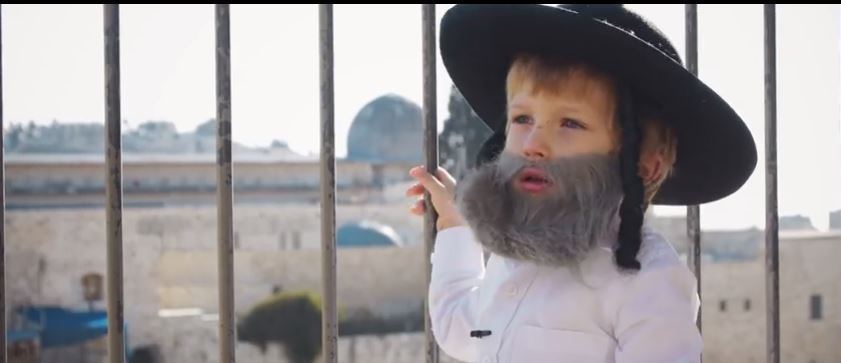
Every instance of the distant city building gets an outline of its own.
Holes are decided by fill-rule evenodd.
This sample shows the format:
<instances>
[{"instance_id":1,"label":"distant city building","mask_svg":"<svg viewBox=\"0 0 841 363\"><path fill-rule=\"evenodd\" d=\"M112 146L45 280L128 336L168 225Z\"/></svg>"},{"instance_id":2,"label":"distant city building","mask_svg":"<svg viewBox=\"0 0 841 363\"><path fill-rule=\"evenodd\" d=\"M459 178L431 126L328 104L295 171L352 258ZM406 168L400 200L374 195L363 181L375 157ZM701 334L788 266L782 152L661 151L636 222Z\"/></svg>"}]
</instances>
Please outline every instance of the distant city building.
<instances>
[{"instance_id":1,"label":"distant city building","mask_svg":"<svg viewBox=\"0 0 841 363\"><path fill-rule=\"evenodd\" d=\"M811 221L808 217L800 215L796 215L792 216L784 216L780 217L779 222L779 229L782 230L816 230L816 228L812 225Z\"/></svg>"},{"instance_id":2,"label":"distant city building","mask_svg":"<svg viewBox=\"0 0 841 363\"><path fill-rule=\"evenodd\" d=\"M122 183L126 210L123 226L125 245L127 320L131 322L129 335L147 344L158 344L168 355L186 351L173 336L187 319L171 322L154 315L160 310L196 307L212 312L216 307L216 199L215 122L209 121L190 133L178 133L170 122L149 122L126 135ZM12 306L34 303L81 307L85 304L74 282L89 271L104 273L105 221L101 211L80 209L105 206L105 169L101 129L90 125L61 127L54 125L46 127L17 127L5 136L12 150L5 155L8 288ZM412 182L406 172L423 159L421 109L400 96L387 95L370 102L355 117L348 136L348 157L336 162L337 229L339 301L347 307L383 316L421 310L425 289L423 285L423 219L409 214L404 189ZM318 157L296 154L281 140L266 148L239 148L233 153L237 284L237 309L248 307L277 285L320 291L320 163ZM841 249L841 210L830 213L831 233L817 231L805 216L780 217L780 285L782 358L783 362L841 362L841 308L840 266L836 261ZM701 231L704 362L762 362L765 354L765 232L757 228L732 231ZM685 257L689 247L685 217L657 217L649 210L645 224L665 237ZM209 323L195 327L193 348L215 351L217 325ZM44 362L63 362L62 355Z\"/></svg>"},{"instance_id":3,"label":"distant city building","mask_svg":"<svg viewBox=\"0 0 841 363\"><path fill-rule=\"evenodd\" d=\"M829 221L829 228L832 230L841 230L841 210L837 210L837 211L830 212Z\"/></svg>"}]
</instances>

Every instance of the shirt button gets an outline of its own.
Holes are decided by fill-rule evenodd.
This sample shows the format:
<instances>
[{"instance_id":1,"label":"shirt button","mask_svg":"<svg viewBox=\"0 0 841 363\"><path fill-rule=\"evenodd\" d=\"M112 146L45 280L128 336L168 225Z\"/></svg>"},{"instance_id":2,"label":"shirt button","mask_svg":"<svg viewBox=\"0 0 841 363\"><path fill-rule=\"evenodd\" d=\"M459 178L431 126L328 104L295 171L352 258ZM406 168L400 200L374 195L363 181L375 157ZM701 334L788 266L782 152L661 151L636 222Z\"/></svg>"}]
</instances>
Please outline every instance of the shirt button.
<instances>
[{"instance_id":1,"label":"shirt button","mask_svg":"<svg viewBox=\"0 0 841 363\"><path fill-rule=\"evenodd\" d=\"M519 293L519 290L517 286L513 284L511 284L507 286L505 292L509 297L513 297L518 295L517 294Z\"/></svg>"}]
</instances>

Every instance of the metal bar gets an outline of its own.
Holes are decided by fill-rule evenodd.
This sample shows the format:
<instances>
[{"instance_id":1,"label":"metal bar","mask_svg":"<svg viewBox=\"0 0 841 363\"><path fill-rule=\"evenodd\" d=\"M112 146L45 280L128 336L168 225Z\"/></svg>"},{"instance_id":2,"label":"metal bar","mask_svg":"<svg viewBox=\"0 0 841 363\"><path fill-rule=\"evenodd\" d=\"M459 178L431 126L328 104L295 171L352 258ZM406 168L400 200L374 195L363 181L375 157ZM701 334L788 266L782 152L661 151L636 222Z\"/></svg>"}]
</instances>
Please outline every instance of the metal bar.
<instances>
[{"instance_id":1,"label":"metal bar","mask_svg":"<svg viewBox=\"0 0 841 363\"><path fill-rule=\"evenodd\" d=\"M217 135L216 139L217 159L217 238L219 313L220 363L235 363L234 271L233 193L231 131L231 74L230 51L230 21L229 4L216 4L215 9L216 39L216 81Z\"/></svg>"},{"instance_id":2,"label":"metal bar","mask_svg":"<svg viewBox=\"0 0 841 363\"><path fill-rule=\"evenodd\" d=\"M331 4L319 4L320 76L321 150L320 149L321 225L322 255L322 337L323 363L337 363L338 318L337 313L336 243L335 198L336 194L335 177L334 92L333 22L333 8Z\"/></svg>"},{"instance_id":3,"label":"metal bar","mask_svg":"<svg viewBox=\"0 0 841 363\"><path fill-rule=\"evenodd\" d=\"M108 334L108 359L110 363L125 363L123 271L122 248L122 174L121 151L120 66L119 29L119 4L104 4L105 61L106 133L106 187L107 209L106 213L107 225L107 280Z\"/></svg>"},{"instance_id":4,"label":"metal bar","mask_svg":"<svg viewBox=\"0 0 841 363\"><path fill-rule=\"evenodd\" d=\"M438 143L436 97L436 39L435 4L422 4L422 11L423 97L424 137L424 146L426 170L433 174L437 171L438 159ZM436 235L436 227L437 213L431 206L431 200L429 194L425 191L425 198L427 206L424 221L424 237L425 251L424 255L425 279L425 286L429 286L431 274L431 263L430 259ZM424 301L425 329L426 363L437 363L439 359L438 347L432 334L430 317L428 313L428 302L425 297Z\"/></svg>"},{"instance_id":5,"label":"metal bar","mask_svg":"<svg viewBox=\"0 0 841 363\"><path fill-rule=\"evenodd\" d=\"M701 288L702 284L701 267L701 248L700 207L696 205L687 206L687 233L690 243L690 247L688 255L688 262L696 277L697 281L697 292L700 299L702 293ZM688 70L694 75L698 76L698 55L697 4L685 4L685 24L686 46L686 60ZM699 331L702 331L702 307L699 306L697 324Z\"/></svg>"},{"instance_id":6,"label":"metal bar","mask_svg":"<svg viewBox=\"0 0 841 363\"><path fill-rule=\"evenodd\" d=\"M766 313L767 335L767 363L780 363L779 313L779 240L777 182L777 133L776 126L777 122L776 65L776 31L775 4L764 4L765 85L765 130L766 182L766 225L765 229L766 237Z\"/></svg>"},{"instance_id":7,"label":"metal bar","mask_svg":"<svg viewBox=\"0 0 841 363\"><path fill-rule=\"evenodd\" d=\"M3 137L0 137L0 363L6 363L7 359L7 325L6 316L7 312L6 308L5 271L5 172L4 151ZM0 130L4 130L3 118L2 67L2 5L0 5Z\"/></svg>"}]
</instances>

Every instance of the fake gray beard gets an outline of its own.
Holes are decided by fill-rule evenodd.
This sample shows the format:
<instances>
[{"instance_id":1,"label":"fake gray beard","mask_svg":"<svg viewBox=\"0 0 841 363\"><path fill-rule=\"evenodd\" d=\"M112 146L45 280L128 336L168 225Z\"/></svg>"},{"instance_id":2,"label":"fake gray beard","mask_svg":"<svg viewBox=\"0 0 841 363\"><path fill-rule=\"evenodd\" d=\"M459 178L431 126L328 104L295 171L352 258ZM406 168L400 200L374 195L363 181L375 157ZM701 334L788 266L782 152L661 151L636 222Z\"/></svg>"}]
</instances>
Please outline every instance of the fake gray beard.
<instances>
[{"instance_id":1,"label":"fake gray beard","mask_svg":"<svg viewBox=\"0 0 841 363\"><path fill-rule=\"evenodd\" d=\"M584 155L545 161L530 161L519 156L503 152L497 159L481 166L469 174L457 186L456 201L460 211L482 245L491 252L515 259L531 261L541 265L558 267L576 265L593 249L603 243L615 240L618 226L618 211L623 195L618 163L618 157L605 155ZM518 190L512 185L520 171L528 166L542 169L552 184L539 195L531 195Z\"/></svg>"}]
</instances>

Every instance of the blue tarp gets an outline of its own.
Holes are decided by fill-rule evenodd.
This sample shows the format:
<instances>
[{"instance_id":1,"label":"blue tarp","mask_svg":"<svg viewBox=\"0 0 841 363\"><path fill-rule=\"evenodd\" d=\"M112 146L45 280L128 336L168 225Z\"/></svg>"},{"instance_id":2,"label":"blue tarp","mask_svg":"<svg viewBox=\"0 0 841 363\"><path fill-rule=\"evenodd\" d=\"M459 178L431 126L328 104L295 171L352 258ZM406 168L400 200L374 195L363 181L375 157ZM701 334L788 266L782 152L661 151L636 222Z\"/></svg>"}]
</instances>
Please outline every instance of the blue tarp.
<instances>
[{"instance_id":1,"label":"blue tarp","mask_svg":"<svg viewBox=\"0 0 841 363\"><path fill-rule=\"evenodd\" d=\"M30 325L34 325L39 333L41 346L45 348L73 345L101 337L107 334L107 313L104 311L78 312L59 307L48 306L36 307L31 306L17 309L18 313L24 317ZM124 331L128 330L124 325Z\"/></svg>"},{"instance_id":2,"label":"blue tarp","mask_svg":"<svg viewBox=\"0 0 841 363\"><path fill-rule=\"evenodd\" d=\"M27 341L35 339L39 337L38 331L30 329L31 330L11 330L7 332L7 338L10 343L14 343L20 341Z\"/></svg>"}]
</instances>

